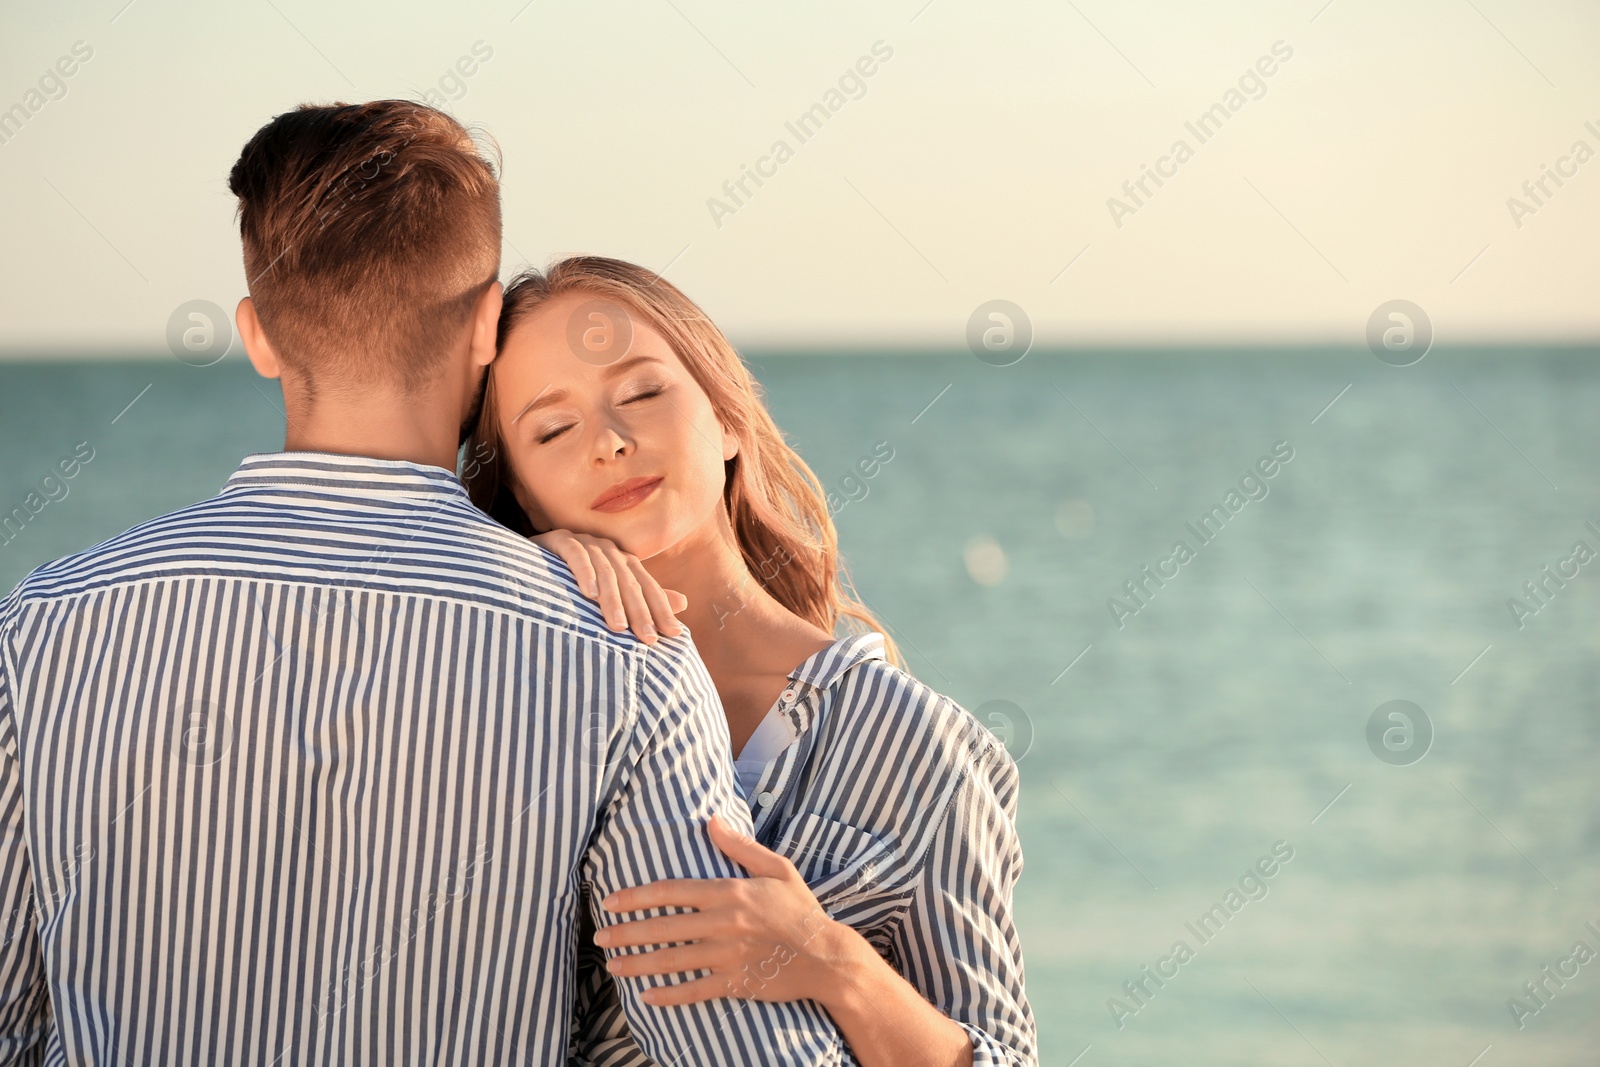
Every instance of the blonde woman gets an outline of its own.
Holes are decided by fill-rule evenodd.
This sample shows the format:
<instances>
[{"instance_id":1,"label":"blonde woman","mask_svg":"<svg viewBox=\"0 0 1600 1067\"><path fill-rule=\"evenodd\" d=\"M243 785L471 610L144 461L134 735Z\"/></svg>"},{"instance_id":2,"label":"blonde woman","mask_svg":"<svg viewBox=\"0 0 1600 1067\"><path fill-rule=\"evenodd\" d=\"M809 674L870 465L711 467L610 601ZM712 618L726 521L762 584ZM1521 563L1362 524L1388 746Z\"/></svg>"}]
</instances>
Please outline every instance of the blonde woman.
<instances>
[{"instance_id":1,"label":"blonde woman","mask_svg":"<svg viewBox=\"0 0 1600 1067\"><path fill-rule=\"evenodd\" d=\"M649 1063L631 1038L610 976L651 976L643 1000L661 1006L725 997L821 1002L862 1064L1036 1064L1036 1025L1025 994L1022 953L1010 909L1023 858L1014 825L1018 776L1014 761L969 712L910 676L871 613L850 592L820 484L773 423L756 382L723 334L687 296L649 270L610 258L578 257L520 275L505 291L498 341L464 480L478 507L567 560L584 593L599 600L611 626L649 643L690 633L722 701L735 770L753 817L754 841L711 819L709 835L751 878L665 881L623 890L605 901L598 935L586 908L571 1053L576 1062L605 1065Z\"/></svg>"}]
</instances>

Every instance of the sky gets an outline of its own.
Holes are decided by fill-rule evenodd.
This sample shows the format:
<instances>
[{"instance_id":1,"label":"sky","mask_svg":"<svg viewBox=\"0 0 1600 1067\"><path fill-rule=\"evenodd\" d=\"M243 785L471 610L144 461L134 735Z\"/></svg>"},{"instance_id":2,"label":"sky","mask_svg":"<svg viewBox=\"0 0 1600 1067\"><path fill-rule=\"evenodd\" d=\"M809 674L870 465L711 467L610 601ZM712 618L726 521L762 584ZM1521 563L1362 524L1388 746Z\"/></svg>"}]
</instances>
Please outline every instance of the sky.
<instances>
[{"instance_id":1,"label":"sky","mask_svg":"<svg viewBox=\"0 0 1600 1067\"><path fill-rule=\"evenodd\" d=\"M1039 345L1360 344L1376 308L1402 298L1424 309L1438 343L1591 342L1600 332L1593 260L1600 196L1600 69L1593 63L1600 4L1471 0L1114 3L1098 0L974 4L960 0L738 4L691 0L511 0L457 4L101 1L8 6L1 35L0 202L0 355L165 354L168 319L190 300L231 308L247 293L226 176L241 147L264 122L299 103L426 97L493 138L503 156L504 274L577 252L620 256L662 271L706 308L738 344L767 348L962 347L975 309L995 299L1020 307Z\"/></svg>"}]
</instances>

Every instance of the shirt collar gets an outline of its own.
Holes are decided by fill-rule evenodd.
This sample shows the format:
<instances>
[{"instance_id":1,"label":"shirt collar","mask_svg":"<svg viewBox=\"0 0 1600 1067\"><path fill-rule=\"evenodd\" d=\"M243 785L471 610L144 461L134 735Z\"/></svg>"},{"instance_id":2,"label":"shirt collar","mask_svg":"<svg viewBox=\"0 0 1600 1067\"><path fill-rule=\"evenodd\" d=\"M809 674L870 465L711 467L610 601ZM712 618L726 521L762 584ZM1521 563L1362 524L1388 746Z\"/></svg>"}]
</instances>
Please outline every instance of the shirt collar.
<instances>
[{"instance_id":1,"label":"shirt collar","mask_svg":"<svg viewBox=\"0 0 1600 1067\"><path fill-rule=\"evenodd\" d=\"M773 803L787 792L796 769L805 761L816 739L809 735L819 713L822 700L798 699L800 694L785 693L776 710L786 726L790 737L766 763L754 784L759 791L752 798L757 806L752 811L754 828L759 838L782 806ZM834 685L846 671L867 660L887 660L883 634L875 631L850 635L815 653L789 674L789 680L826 690Z\"/></svg>"},{"instance_id":2,"label":"shirt collar","mask_svg":"<svg viewBox=\"0 0 1600 1067\"><path fill-rule=\"evenodd\" d=\"M882 633L874 631L847 636L814 654L788 675L793 680L826 689L832 685L840 675L862 661L873 659L886 660L884 641Z\"/></svg>"},{"instance_id":3,"label":"shirt collar","mask_svg":"<svg viewBox=\"0 0 1600 1067\"><path fill-rule=\"evenodd\" d=\"M469 502L465 488L453 472L437 466L409 461L305 451L248 454L223 486L222 493L261 488L300 488L313 487L362 495L426 498L453 497Z\"/></svg>"}]
</instances>

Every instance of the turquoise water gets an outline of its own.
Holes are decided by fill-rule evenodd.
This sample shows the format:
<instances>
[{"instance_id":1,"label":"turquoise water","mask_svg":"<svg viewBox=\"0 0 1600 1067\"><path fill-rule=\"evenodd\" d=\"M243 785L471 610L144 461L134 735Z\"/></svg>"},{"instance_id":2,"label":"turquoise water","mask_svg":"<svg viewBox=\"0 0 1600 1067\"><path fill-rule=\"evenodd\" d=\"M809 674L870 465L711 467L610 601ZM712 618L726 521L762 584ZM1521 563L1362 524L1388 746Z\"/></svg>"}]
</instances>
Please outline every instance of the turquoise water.
<instances>
[{"instance_id":1,"label":"turquoise water","mask_svg":"<svg viewBox=\"0 0 1600 1067\"><path fill-rule=\"evenodd\" d=\"M1600 1061L1600 961L1563 963L1579 940L1600 952L1599 830L1600 567L1577 559L1576 541L1600 553L1600 396L1600 363L1591 349L1434 351L1414 367L1389 367L1362 350L1040 353L1000 369L963 354L751 356L779 425L841 502L837 525L857 586L886 622L920 677L989 721L1020 757L1025 870L1016 900L1044 1064L1323 1064L1593 1064ZM0 587L9 588L31 567L214 492L244 453L282 447L277 390L234 357L204 370L177 363L0 364L0 510L18 506L82 442L94 453L0 552ZM1389 700L1412 701L1432 726L1422 758L1418 717L1409 750L1368 741L1368 720ZM1534 599L1522 588L1546 567L1573 575ZM1188 527L1218 507L1204 540ZM1215 904L1226 921L1191 931ZM1522 986L1545 979L1543 1007ZM1543 967L1577 972L1558 986ZM1520 1030L1507 1001L1525 1004Z\"/></svg>"}]
</instances>

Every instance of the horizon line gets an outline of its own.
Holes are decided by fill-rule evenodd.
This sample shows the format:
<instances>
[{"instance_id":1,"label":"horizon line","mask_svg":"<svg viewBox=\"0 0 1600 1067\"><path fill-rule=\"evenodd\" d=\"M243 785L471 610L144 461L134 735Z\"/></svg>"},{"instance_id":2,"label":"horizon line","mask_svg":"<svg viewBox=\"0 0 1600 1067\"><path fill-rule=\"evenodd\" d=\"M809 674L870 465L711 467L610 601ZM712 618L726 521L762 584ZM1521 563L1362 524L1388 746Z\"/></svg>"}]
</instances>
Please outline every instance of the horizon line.
<instances>
[{"instance_id":1,"label":"horizon line","mask_svg":"<svg viewBox=\"0 0 1600 1067\"><path fill-rule=\"evenodd\" d=\"M1181 352L1212 354L1226 350L1241 354L1363 352L1367 348L1359 340L1347 341L1314 340L1230 339L1207 338L1189 341L1147 339L1137 341L1034 344L1025 355L1063 357L1117 353L1140 354L1167 354ZM917 342L893 343L818 341L753 342L733 345L740 354L782 357L839 356L885 357L971 355L970 350L958 344ZM35 348L0 346L0 363L146 363L176 360L170 352L125 346L101 348L87 346ZM1600 336L1592 338L1506 339L1479 339L1451 342L1435 340L1429 351L1476 352L1508 349L1545 352L1579 351L1600 348ZM243 352L231 349L221 361L244 360Z\"/></svg>"}]
</instances>

